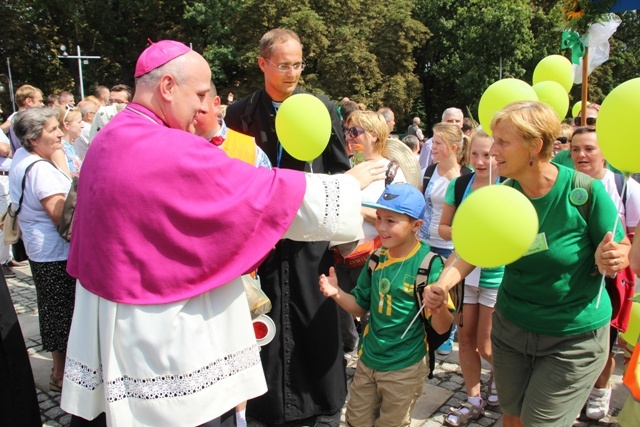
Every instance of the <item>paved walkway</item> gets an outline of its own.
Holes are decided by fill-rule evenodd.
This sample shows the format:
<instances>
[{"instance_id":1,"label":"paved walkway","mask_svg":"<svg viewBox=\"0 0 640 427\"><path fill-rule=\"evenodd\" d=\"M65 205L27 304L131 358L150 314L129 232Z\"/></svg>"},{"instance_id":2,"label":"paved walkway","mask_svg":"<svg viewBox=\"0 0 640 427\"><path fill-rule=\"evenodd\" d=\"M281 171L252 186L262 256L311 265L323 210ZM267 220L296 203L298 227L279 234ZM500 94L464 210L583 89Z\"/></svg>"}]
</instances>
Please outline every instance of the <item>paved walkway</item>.
<instances>
[{"instance_id":1,"label":"paved walkway","mask_svg":"<svg viewBox=\"0 0 640 427\"><path fill-rule=\"evenodd\" d=\"M38 314L35 289L29 268L15 268L18 277L7 280L8 285L21 326L30 357L38 394L43 425L47 427L69 426L70 416L62 411L59 406L60 393L49 393L49 377L52 364L50 353L43 353L38 324ZM441 426L450 406L457 406L466 396L458 363L457 344L455 344L453 354L438 360L434 379L425 381L423 393L412 415L411 427L432 427ZM628 392L621 384L622 350L617 349L616 358L617 365L613 379L613 396L609 416L598 422L589 422L582 416L573 427L585 427L589 426L612 427L617 426L615 419L626 399ZM501 412L499 408L495 410L486 410L485 415L468 426L475 427L502 426ZM483 365L482 379L486 382L489 377L488 365ZM262 427L260 423L251 422L248 427Z\"/></svg>"}]
</instances>

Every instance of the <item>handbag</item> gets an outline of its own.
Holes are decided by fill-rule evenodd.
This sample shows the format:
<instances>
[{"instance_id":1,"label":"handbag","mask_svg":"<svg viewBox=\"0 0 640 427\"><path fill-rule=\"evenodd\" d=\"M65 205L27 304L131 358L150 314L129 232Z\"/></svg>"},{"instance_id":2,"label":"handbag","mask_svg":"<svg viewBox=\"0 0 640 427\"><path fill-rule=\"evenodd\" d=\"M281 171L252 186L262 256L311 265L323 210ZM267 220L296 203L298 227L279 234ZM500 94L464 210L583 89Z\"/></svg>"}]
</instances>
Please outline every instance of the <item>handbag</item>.
<instances>
[{"instance_id":1,"label":"handbag","mask_svg":"<svg viewBox=\"0 0 640 427\"><path fill-rule=\"evenodd\" d=\"M20 230L19 225L17 219L17 212L13 210L13 205L10 203L7 208L7 209L3 214L1 221L2 221L3 239L5 245L15 244L19 241L20 237Z\"/></svg>"},{"instance_id":2,"label":"handbag","mask_svg":"<svg viewBox=\"0 0 640 427\"><path fill-rule=\"evenodd\" d=\"M349 268L358 268L364 266L369 256L382 246L380 237L379 236L372 240L366 241L360 244L348 255L344 256L336 250L334 251L336 263L344 263Z\"/></svg>"},{"instance_id":3,"label":"handbag","mask_svg":"<svg viewBox=\"0 0 640 427\"><path fill-rule=\"evenodd\" d=\"M27 166L21 185L21 195L18 204L18 208L14 210L12 202L9 204L5 213L3 214L2 219L3 238L5 246L10 244L15 245L20 241L21 234L17 217L21 209L22 205L27 174L34 164L41 161L48 161L43 159L35 161Z\"/></svg>"},{"instance_id":4,"label":"handbag","mask_svg":"<svg viewBox=\"0 0 640 427\"><path fill-rule=\"evenodd\" d=\"M70 241L71 237L73 221L75 210L77 197L78 177L74 175L71 186L64 203L62 213L59 224L57 228L59 234L64 240Z\"/></svg>"}]
</instances>

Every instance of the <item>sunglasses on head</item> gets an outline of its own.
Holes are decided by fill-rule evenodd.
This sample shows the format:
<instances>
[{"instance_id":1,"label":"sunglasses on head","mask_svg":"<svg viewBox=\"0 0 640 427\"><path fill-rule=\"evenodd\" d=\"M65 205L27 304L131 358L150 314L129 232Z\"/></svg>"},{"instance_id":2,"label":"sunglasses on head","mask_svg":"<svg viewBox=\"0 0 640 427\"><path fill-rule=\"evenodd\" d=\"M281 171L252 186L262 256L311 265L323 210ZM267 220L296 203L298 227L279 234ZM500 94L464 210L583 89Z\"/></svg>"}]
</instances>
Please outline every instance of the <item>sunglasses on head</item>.
<instances>
[{"instance_id":1,"label":"sunglasses on head","mask_svg":"<svg viewBox=\"0 0 640 427\"><path fill-rule=\"evenodd\" d=\"M345 134L351 137L351 138L355 138L359 135L365 133L365 130L360 128L354 127L348 127L350 128L345 128Z\"/></svg>"},{"instance_id":2,"label":"sunglasses on head","mask_svg":"<svg viewBox=\"0 0 640 427\"><path fill-rule=\"evenodd\" d=\"M596 118L594 117L588 117L586 120L586 125L589 126L594 126L596 123ZM574 120L574 126L581 126L581 117L575 117Z\"/></svg>"},{"instance_id":3,"label":"sunglasses on head","mask_svg":"<svg viewBox=\"0 0 640 427\"><path fill-rule=\"evenodd\" d=\"M555 139L558 141L562 144L565 144L571 141L565 136L560 136Z\"/></svg>"}]
</instances>

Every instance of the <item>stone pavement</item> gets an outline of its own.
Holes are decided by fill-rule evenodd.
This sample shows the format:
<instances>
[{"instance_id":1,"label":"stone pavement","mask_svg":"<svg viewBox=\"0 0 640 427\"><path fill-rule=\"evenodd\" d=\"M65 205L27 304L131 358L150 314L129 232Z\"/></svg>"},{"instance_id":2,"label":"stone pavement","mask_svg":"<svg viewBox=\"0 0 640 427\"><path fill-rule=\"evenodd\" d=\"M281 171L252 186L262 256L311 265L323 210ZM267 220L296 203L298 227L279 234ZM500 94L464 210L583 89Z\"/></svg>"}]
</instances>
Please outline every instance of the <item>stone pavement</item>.
<instances>
[{"instance_id":1,"label":"stone pavement","mask_svg":"<svg viewBox=\"0 0 640 427\"><path fill-rule=\"evenodd\" d=\"M28 350L34 375L43 423L46 427L68 426L71 417L59 408L60 393L51 393L48 386L52 363L50 353L43 353L39 331L36 294L29 268L14 268L17 274L16 278L7 279L9 290L17 313ZM463 382L458 363L457 344L454 344L454 351L448 356L438 359L434 378L425 382L423 393L412 414L412 427L440 427L451 406L458 406L461 400L466 399ZM623 405L628 394L621 381L623 353L621 349L616 349L616 370L612 379L613 395L609 416L598 422L587 422L583 415L573 427L613 427L617 426L615 419ZM475 427L502 426L501 412L499 408L494 409L488 408L485 415L468 426ZM482 378L484 382L488 381L490 372L488 364L483 364ZM250 422L248 427L264 427L260 423Z\"/></svg>"}]
</instances>

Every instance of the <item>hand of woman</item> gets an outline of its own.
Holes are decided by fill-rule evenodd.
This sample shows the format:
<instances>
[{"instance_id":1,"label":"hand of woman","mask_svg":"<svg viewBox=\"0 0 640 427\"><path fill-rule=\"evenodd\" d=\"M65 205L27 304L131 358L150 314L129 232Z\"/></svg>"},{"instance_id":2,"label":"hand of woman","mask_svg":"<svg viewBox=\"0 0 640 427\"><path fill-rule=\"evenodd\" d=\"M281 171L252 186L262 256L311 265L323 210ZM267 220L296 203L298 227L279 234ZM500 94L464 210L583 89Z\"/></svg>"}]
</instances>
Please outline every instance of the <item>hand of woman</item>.
<instances>
[{"instance_id":1,"label":"hand of woman","mask_svg":"<svg viewBox=\"0 0 640 427\"><path fill-rule=\"evenodd\" d=\"M625 268L629 265L629 260L628 256L630 249L630 242L626 236L620 243L614 242L612 232L607 232L602 241L598 246L595 253L595 258L596 264L600 273L612 276Z\"/></svg>"},{"instance_id":2,"label":"hand of woman","mask_svg":"<svg viewBox=\"0 0 640 427\"><path fill-rule=\"evenodd\" d=\"M447 292L442 288L436 284L432 284L427 286L424 291L423 296L423 302L426 308L433 313L439 313L440 311L445 305L447 298Z\"/></svg>"},{"instance_id":3,"label":"hand of woman","mask_svg":"<svg viewBox=\"0 0 640 427\"><path fill-rule=\"evenodd\" d=\"M360 183L360 188L363 189L373 182L384 179L386 171L386 167L374 161L365 161L355 166L344 174L348 174L356 178Z\"/></svg>"}]
</instances>

